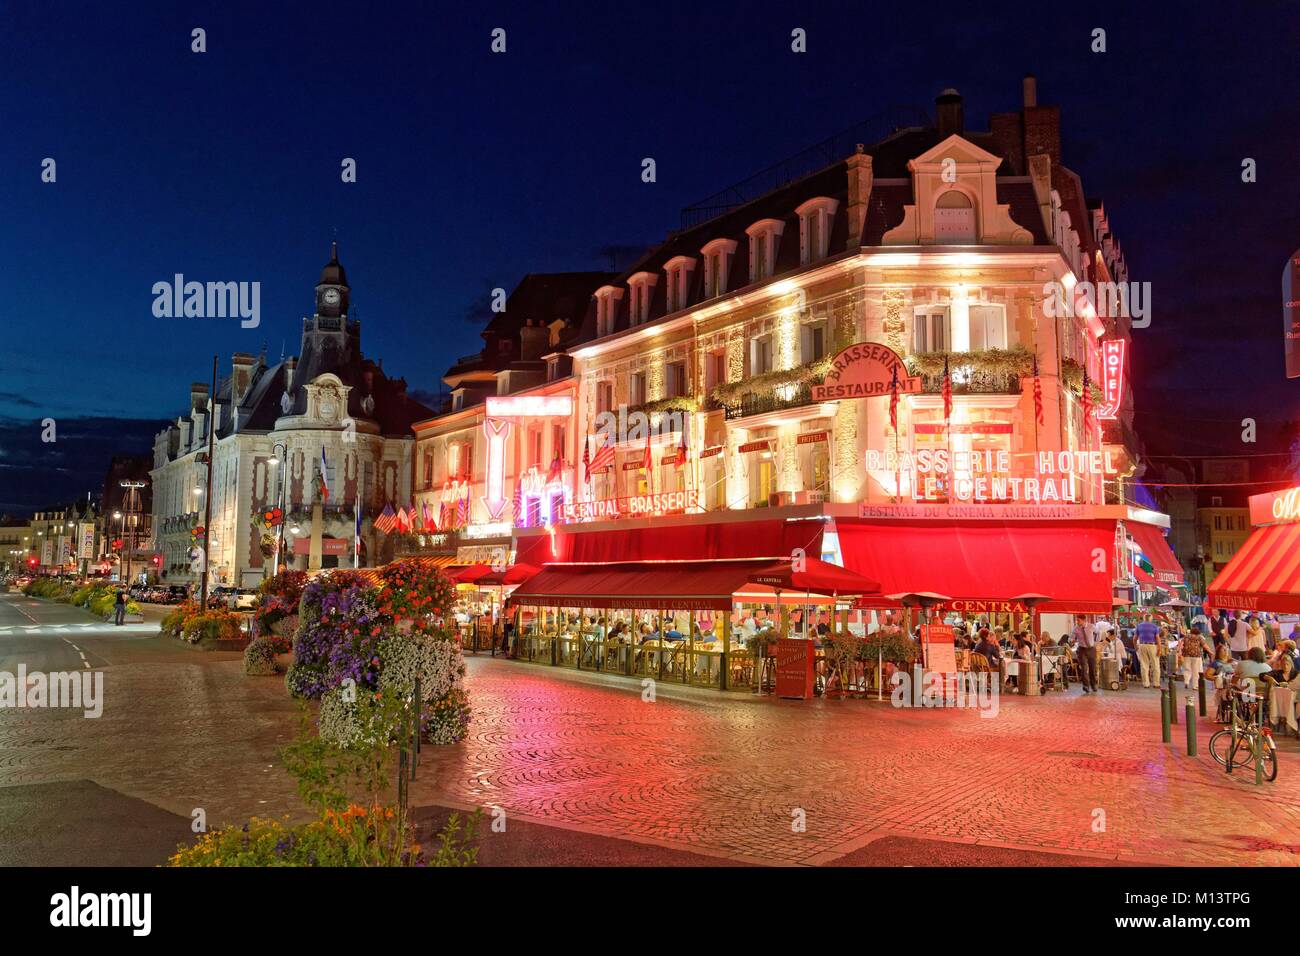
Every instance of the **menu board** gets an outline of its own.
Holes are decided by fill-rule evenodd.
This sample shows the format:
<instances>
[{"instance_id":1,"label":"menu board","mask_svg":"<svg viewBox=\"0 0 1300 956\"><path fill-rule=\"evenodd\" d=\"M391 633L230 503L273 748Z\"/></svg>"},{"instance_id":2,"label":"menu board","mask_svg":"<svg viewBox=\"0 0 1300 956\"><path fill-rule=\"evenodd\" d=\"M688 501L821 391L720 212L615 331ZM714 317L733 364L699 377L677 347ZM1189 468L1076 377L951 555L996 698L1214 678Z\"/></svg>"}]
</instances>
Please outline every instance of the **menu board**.
<instances>
[{"instance_id":1,"label":"menu board","mask_svg":"<svg viewBox=\"0 0 1300 956\"><path fill-rule=\"evenodd\" d=\"M928 624L922 626L922 638L925 655L925 666L927 671L941 673L957 673L954 639L954 627L944 624Z\"/></svg>"},{"instance_id":2,"label":"menu board","mask_svg":"<svg viewBox=\"0 0 1300 956\"><path fill-rule=\"evenodd\" d=\"M776 696L784 698L806 699L813 696L814 667L814 646L812 641L804 639L782 638L777 641L776 666Z\"/></svg>"}]
</instances>

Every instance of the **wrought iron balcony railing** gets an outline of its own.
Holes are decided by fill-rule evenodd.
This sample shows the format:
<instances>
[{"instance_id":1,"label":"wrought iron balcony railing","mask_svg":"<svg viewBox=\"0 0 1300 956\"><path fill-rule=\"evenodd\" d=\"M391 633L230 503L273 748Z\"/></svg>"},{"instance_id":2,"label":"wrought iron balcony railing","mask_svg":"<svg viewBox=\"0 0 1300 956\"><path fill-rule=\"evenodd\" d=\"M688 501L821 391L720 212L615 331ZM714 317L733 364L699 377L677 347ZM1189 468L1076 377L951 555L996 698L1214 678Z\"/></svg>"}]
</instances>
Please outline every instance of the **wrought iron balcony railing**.
<instances>
[{"instance_id":1,"label":"wrought iron balcony railing","mask_svg":"<svg viewBox=\"0 0 1300 956\"><path fill-rule=\"evenodd\" d=\"M1014 372L991 371L968 368L957 368L951 370L953 394L1018 394L1021 390L1021 376ZM922 374L922 389L924 393L938 394L942 391L943 374Z\"/></svg>"},{"instance_id":2,"label":"wrought iron balcony railing","mask_svg":"<svg viewBox=\"0 0 1300 956\"><path fill-rule=\"evenodd\" d=\"M779 387L770 393L746 396L737 403L723 406L725 419L729 420L793 408L812 404L811 385L806 383Z\"/></svg>"}]
</instances>

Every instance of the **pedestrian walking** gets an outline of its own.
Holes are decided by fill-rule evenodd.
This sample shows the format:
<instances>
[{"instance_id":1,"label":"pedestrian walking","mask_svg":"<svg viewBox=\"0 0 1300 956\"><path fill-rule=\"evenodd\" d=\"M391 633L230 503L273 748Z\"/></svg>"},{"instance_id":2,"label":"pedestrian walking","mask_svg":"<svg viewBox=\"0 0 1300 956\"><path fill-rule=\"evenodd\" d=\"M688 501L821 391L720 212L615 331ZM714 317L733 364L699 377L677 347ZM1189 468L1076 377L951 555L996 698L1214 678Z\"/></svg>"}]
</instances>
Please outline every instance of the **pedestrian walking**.
<instances>
[{"instance_id":1,"label":"pedestrian walking","mask_svg":"<svg viewBox=\"0 0 1300 956\"><path fill-rule=\"evenodd\" d=\"M116 592L115 607L115 626L120 626L124 624L124 620L126 609L126 604L124 591L120 589Z\"/></svg>"},{"instance_id":2,"label":"pedestrian walking","mask_svg":"<svg viewBox=\"0 0 1300 956\"><path fill-rule=\"evenodd\" d=\"M1185 688L1189 691L1195 691L1198 686L1203 667L1203 659L1205 648L1200 626L1195 624L1181 640L1179 650L1182 656Z\"/></svg>"},{"instance_id":3,"label":"pedestrian walking","mask_svg":"<svg viewBox=\"0 0 1300 956\"><path fill-rule=\"evenodd\" d=\"M1158 626L1154 623L1150 614L1146 614L1136 629L1136 643L1141 677L1144 687L1160 687L1160 667L1159 654L1160 632Z\"/></svg>"},{"instance_id":4,"label":"pedestrian walking","mask_svg":"<svg viewBox=\"0 0 1300 956\"><path fill-rule=\"evenodd\" d=\"M1239 660L1245 659L1249 646L1249 638L1250 628L1245 619L1239 617L1232 621L1226 628L1228 635L1229 647L1234 659Z\"/></svg>"},{"instance_id":5,"label":"pedestrian walking","mask_svg":"<svg viewBox=\"0 0 1300 956\"><path fill-rule=\"evenodd\" d=\"M1098 680L1097 645L1093 629L1086 624L1084 618L1079 617L1073 632L1073 637L1077 645L1077 659L1084 693L1099 691Z\"/></svg>"}]
</instances>

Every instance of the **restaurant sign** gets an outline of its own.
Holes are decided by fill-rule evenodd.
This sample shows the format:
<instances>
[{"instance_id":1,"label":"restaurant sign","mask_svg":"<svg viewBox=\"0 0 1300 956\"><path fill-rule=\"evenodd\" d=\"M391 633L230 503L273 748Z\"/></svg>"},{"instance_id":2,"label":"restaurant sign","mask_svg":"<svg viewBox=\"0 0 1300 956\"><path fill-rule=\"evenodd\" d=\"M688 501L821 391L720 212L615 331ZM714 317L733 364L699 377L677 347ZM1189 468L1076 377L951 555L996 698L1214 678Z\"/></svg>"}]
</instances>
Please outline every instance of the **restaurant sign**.
<instances>
[{"instance_id":1,"label":"restaurant sign","mask_svg":"<svg viewBox=\"0 0 1300 956\"><path fill-rule=\"evenodd\" d=\"M671 491L626 497L567 502L560 507L561 520L565 522L576 522L598 520L612 520L624 517L641 517L683 512L699 508L699 492L694 489L680 491Z\"/></svg>"},{"instance_id":2,"label":"restaurant sign","mask_svg":"<svg viewBox=\"0 0 1300 956\"><path fill-rule=\"evenodd\" d=\"M873 397L891 394L895 383L900 394L913 394L922 392L922 378L910 376L900 356L887 346L880 343L865 342L850 345L835 356L821 384L812 386L811 395L813 401Z\"/></svg>"},{"instance_id":3,"label":"restaurant sign","mask_svg":"<svg viewBox=\"0 0 1300 956\"><path fill-rule=\"evenodd\" d=\"M1248 500L1250 519L1253 526L1257 526L1300 522L1300 487L1294 487L1286 490L1250 496Z\"/></svg>"}]
</instances>

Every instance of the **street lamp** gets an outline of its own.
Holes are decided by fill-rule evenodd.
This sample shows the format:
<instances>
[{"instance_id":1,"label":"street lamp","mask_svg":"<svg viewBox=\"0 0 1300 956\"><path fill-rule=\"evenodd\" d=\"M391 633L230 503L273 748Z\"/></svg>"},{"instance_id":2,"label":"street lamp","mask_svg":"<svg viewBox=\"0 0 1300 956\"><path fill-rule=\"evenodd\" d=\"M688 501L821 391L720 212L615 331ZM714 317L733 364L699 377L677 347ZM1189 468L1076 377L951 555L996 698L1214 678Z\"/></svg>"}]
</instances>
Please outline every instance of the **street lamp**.
<instances>
[{"instance_id":1,"label":"street lamp","mask_svg":"<svg viewBox=\"0 0 1300 956\"><path fill-rule=\"evenodd\" d=\"M277 506L280 511L280 522L276 528L276 545L273 556L273 576L278 574L280 566L280 556L283 550L284 538L284 500L286 481L284 472L278 469L279 463L287 457L287 445L283 442L277 441L273 446L272 455L269 461L270 467L277 467L277 481L278 485Z\"/></svg>"}]
</instances>

